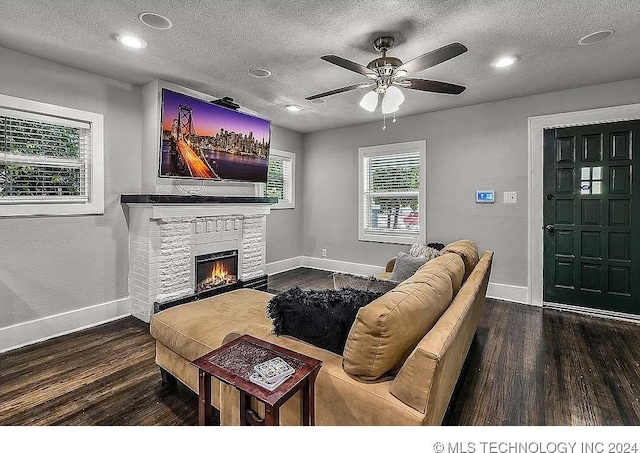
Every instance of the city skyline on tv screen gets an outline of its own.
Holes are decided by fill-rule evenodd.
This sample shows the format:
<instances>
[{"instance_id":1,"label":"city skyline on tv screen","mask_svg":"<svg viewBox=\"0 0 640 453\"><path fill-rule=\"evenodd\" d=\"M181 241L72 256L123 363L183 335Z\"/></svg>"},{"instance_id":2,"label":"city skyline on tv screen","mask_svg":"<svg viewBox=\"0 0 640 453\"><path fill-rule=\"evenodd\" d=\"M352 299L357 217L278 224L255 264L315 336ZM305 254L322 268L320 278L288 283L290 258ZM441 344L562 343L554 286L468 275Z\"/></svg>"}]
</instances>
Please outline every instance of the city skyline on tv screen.
<instances>
[{"instance_id":1,"label":"city skyline on tv screen","mask_svg":"<svg viewBox=\"0 0 640 453\"><path fill-rule=\"evenodd\" d=\"M160 177L167 177L266 182L270 141L270 121L229 109L163 88L162 97L162 137L160 169Z\"/></svg>"}]
</instances>

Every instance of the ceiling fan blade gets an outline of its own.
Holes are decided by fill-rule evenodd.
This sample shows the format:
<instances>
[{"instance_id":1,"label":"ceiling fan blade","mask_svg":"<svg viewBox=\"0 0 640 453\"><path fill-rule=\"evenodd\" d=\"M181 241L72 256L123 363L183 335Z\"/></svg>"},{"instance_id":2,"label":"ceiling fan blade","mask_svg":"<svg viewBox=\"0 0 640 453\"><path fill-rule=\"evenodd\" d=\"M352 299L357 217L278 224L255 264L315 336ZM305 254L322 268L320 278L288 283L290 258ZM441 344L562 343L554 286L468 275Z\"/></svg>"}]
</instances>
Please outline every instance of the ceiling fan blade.
<instances>
[{"instance_id":1,"label":"ceiling fan blade","mask_svg":"<svg viewBox=\"0 0 640 453\"><path fill-rule=\"evenodd\" d=\"M374 78L377 77L377 73L371 70L366 67L354 62L335 55L323 55L321 59L341 67L348 70L358 73L365 76Z\"/></svg>"},{"instance_id":2,"label":"ceiling fan blade","mask_svg":"<svg viewBox=\"0 0 640 453\"><path fill-rule=\"evenodd\" d=\"M465 46L459 43L453 43L427 53L426 53L407 62L396 68L395 72L405 71L409 74L413 74L437 65L462 54L468 50Z\"/></svg>"},{"instance_id":3,"label":"ceiling fan blade","mask_svg":"<svg viewBox=\"0 0 640 453\"><path fill-rule=\"evenodd\" d=\"M305 98L305 99L310 101L316 99L333 95L353 90L358 88L362 86L367 86L367 84L358 83L360 84L356 84L336 89L318 94Z\"/></svg>"},{"instance_id":4,"label":"ceiling fan blade","mask_svg":"<svg viewBox=\"0 0 640 453\"><path fill-rule=\"evenodd\" d=\"M406 78L397 84L402 87L411 89L438 93L458 95L465 91L466 87L463 86L439 81L413 78ZM406 81L410 82L410 85L401 82L406 82Z\"/></svg>"}]
</instances>

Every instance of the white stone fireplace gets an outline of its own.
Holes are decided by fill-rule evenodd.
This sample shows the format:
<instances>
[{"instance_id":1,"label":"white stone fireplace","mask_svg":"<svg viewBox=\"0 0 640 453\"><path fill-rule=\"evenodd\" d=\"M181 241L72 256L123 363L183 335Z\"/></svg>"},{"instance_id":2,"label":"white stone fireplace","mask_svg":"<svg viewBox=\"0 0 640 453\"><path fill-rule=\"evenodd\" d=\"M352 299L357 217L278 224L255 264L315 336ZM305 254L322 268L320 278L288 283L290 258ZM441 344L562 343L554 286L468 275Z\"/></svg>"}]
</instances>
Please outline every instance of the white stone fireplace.
<instances>
[{"instance_id":1,"label":"white stone fireplace","mask_svg":"<svg viewBox=\"0 0 640 453\"><path fill-rule=\"evenodd\" d=\"M129 237L130 257L129 278L132 315L146 322L150 321L155 305L186 298L195 294L196 278L196 256L234 250L238 250L238 281L245 282L265 276L266 252L266 216L270 211L269 203L193 203L189 204L175 203L152 203L126 200L128 196L123 196L123 201L129 205Z\"/></svg>"}]
</instances>

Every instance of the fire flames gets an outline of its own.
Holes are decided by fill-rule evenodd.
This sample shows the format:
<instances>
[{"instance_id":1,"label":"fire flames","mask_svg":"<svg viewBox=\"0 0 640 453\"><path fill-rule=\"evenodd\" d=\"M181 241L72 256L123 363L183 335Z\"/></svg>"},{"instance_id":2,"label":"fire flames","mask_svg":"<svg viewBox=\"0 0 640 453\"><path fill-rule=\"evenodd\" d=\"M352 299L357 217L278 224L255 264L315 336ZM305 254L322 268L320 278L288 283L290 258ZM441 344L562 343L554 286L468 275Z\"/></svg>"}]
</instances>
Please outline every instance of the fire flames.
<instances>
[{"instance_id":1,"label":"fire flames","mask_svg":"<svg viewBox=\"0 0 640 453\"><path fill-rule=\"evenodd\" d=\"M211 279L216 287L218 284L228 283L228 272L223 263L221 262L217 262L214 267L211 274Z\"/></svg>"},{"instance_id":2,"label":"fire flames","mask_svg":"<svg viewBox=\"0 0 640 453\"><path fill-rule=\"evenodd\" d=\"M234 283L237 281L234 275L229 274L229 270L225 267L224 262L218 260L214 265L210 275L206 278L199 282L197 286L197 292L205 291L221 286Z\"/></svg>"}]
</instances>

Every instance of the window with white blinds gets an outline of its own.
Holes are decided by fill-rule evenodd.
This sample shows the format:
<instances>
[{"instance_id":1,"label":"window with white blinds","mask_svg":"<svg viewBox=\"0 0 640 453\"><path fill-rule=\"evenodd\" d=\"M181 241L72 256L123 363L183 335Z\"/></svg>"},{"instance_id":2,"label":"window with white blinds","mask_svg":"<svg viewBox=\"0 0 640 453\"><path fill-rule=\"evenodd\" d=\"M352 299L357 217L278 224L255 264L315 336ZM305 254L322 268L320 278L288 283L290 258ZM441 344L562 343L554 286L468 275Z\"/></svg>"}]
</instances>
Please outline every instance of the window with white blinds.
<instances>
[{"instance_id":1,"label":"window with white blinds","mask_svg":"<svg viewBox=\"0 0 640 453\"><path fill-rule=\"evenodd\" d=\"M66 215L92 213L101 213L103 209L103 189L94 183L102 184L102 145L95 140L94 131L98 129L101 137L102 116L27 100L2 96L0 102L0 215ZM99 167L100 175L96 174L96 163ZM96 151L101 154L95 163ZM20 108L25 106L34 108L29 110ZM99 144L99 150L95 150L95 144Z\"/></svg>"},{"instance_id":2,"label":"window with white blinds","mask_svg":"<svg viewBox=\"0 0 640 453\"><path fill-rule=\"evenodd\" d=\"M278 203L272 208L295 208L294 200L295 194L294 182L295 182L294 172L295 154L284 151L272 149L269 156L269 164L266 191L266 196L278 198Z\"/></svg>"},{"instance_id":3,"label":"window with white blinds","mask_svg":"<svg viewBox=\"0 0 640 453\"><path fill-rule=\"evenodd\" d=\"M360 240L408 244L416 242L425 236L425 217L423 208L425 188L424 167L426 148L425 142L410 142L399 144L360 148L360 168L359 175L361 192L359 197L360 203Z\"/></svg>"}]
</instances>

